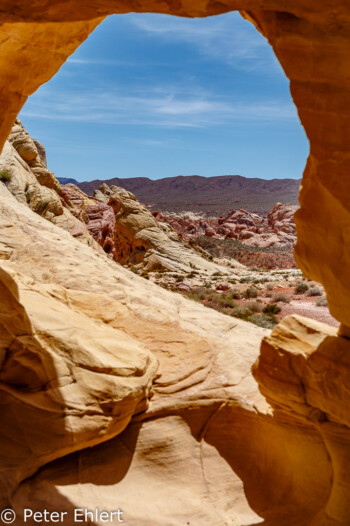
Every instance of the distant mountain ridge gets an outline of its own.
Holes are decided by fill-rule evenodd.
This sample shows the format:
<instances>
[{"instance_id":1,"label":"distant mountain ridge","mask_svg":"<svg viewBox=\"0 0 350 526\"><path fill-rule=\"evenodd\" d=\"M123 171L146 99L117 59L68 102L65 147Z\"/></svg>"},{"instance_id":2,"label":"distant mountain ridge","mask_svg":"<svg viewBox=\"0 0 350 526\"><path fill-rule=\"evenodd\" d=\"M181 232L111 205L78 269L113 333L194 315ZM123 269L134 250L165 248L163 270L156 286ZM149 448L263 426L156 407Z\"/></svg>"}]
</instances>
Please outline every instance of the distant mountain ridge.
<instances>
[{"instance_id":1,"label":"distant mountain ridge","mask_svg":"<svg viewBox=\"0 0 350 526\"><path fill-rule=\"evenodd\" d=\"M61 177L63 178L57 178L61 184L65 185L66 184L74 184L76 185L81 184L78 181L73 178L65 178Z\"/></svg>"},{"instance_id":2,"label":"distant mountain ridge","mask_svg":"<svg viewBox=\"0 0 350 526\"><path fill-rule=\"evenodd\" d=\"M154 180L144 177L103 179L80 183L76 183L83 191L89 195L103 183L118 186L132 192L138 199L152 210L178 213L186 211L201 212L215 216L228 214L232 209L243 208L251 212L265 214L278 202L294 205L298 204L298 195L301 179L276 179L248 178L238 175L229 175L206 177L196 175L171 177Z\"/></svg>"}]
</instances>

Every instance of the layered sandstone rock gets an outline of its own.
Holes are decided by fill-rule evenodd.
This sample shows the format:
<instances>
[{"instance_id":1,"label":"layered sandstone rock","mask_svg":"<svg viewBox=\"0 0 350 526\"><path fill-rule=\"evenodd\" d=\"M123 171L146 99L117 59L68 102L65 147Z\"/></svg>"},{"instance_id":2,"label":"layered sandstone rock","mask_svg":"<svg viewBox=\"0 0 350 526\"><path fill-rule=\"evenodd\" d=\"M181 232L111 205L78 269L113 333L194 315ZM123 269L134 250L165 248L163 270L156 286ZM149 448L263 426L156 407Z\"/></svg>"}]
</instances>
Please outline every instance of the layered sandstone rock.
<instances>
[{"instance_id":1,"label":"layered sandstone rock","mask_svg":"<svg viewBox=\"0 0 350 526\"><path fill-rule=\"evenodd\" d=\"M112 208L103 202L89 197L73 184L68 184L61 187L61 192L64 202L70 205L71 213L83 223L85 224L90 234L110 257L117 260L116 255L115 216Z\"/></svg>"},{"instance_id":2,"label":"layered sandstone rock","mask_svg":"<svg viewBox=\"0 0 350 526\"><path fill-rule=\"evenodd\" d=\"M185 215L178 217L174 215L164 215L159 212L152 212L153 216L159 221L164 222L172 226L183 239L193 239L203 235L220 239L234 239L250 247L263 248L273 248L277 250L292 250L296 241L296 234L295 230L294 217L297 207L292 205L276 203L265 217L258 214L249 212L243 209L235 210L231 211L227 217L221 217L217 219L191 218Z\"/></svg>"},{"instance_id":3,"label":"layered sandstone rock","mask_svg":"<svg viewBox=\"0 0 350 526\"><path fill-rule=\"evenodd\" d=\"M350 515L349 497L350 487L350 479L347 468L349 460L348 445L350 438L349 398L350 350L350 342L347 336L338 336L335 328L295 315L284 319L262 343L259 359L254 368L254 376L259 382L261 391L274 408L276 415L281 414L288 418L294 417L300 421L299 425L306 427L312 426L324 443L325 451L332 466L331 485L329 495L320 511L310 523L314 526L348 525ZM310 446L310 455L315 456L315 451Z\"/></svg>"},{"instance_id":4,"label":"layered sandstone rock","mask_svg":"<svg viewBox=\"0 0 350 526\"><path fill-rule=\"evenodd\" d=\"M211 397L215 406L218 397L226 397L226 389L239 383L249 372L249 361L255 358L260 339L264 331L243 322L226 317L157 287L127 271L101 254L75 240L70 234L35 214L26 205L18 203L2 183L0 189L0 256L8 261L2 265L1 298L1 400L3 408L3 424L0 431L2 504L18 483L48 461L105 440L121 431L134 413L145 410L153 379L154 402L160 411L165 410L169 396L173 396L175 405L181 406L184 397L200 407L202 402L196 402L201 387L204 406ZM25 441L21 432L26 428Z\"/></svg>"},{"instance_id":5,"label":"layered sandstone rock","mask_svg":"<svg viewBox=\"0 0 350 526\"><path fill-rule=\"evenodd\" d=\"M1 312L0 317L1 331L0 342L1 372L0 370L2 417L0 482L2 504L6 495L22 479L33 474L41 465L75 450L91 446L114 436L125 428L133 414L145 409L157 367L156 359L141 346L120 331L106 327L101 321L93 320L78 310L73 311L66 303L65 289L59 286L34 284L32 279L20 273L19 268L3 265L0 271Z\"/></svg>"},{"instance_id":6,"label":"layered sandstone rock","mask_svg":"<svg viewBox=\"0 0 350 526\"><path fill-rule=\"evenodd\" d=\"M6 186L19 202L26 203L28 207L46 219L66 230L75 237L97 249L99 245L111 258L125 265L140 264L150 270L163 269L190 272L194 269L201 272L214 272L226 270L204 259L190 247L186 247L178 237L173 229L164 223L158 223L147 209L129 192L118 187L103 185L91 199L72 183L62 186L51 171L47 168L44 146L39 146L41 153L21 122L17 120L13 127L0 157L0 169L7 175ZM236 262L237 269L244 267Z\"/></svg>"},{"instance_id":7,"label":"layered sandstone rock","mask_svg":"<svg viewBox=\"0 0 350 526\"><path fill-rule=\"evenodd\" d=\"M62 186L61 194L73 205L72 213L87 225L89 232L111 258L124 265L141 266L149 270L156 270L163 269L175 271L190 272L194 270L204 273L213 273L228 270L205 259L190 247L185 245L178 237L175 231L166 224L157 222L147 208L138 201L133 194L119 187L103 185L95 192L92 198L85 195L79 188L72 184ZM238 269L244 269L242 264L231 262Z\"/></svg>"},{"instance_id":8,"label":"layered sandstone rock","mask_svg":"<svg viewBox=\"0 0 350 526\"><path fill-rule=\"evenodd\" d=\"M63 228L82 241L98 249L98 245L94 241L83 221L81 221L79 208L74 206L62 189L54 174L46 166L46 157L41 144L41 155L36 144L25 129L20 121L16 120L0 156L0 169L7 174L6 187L19 202L25 204L32 210L46 219Z\"/></svg>"}]
</instances>

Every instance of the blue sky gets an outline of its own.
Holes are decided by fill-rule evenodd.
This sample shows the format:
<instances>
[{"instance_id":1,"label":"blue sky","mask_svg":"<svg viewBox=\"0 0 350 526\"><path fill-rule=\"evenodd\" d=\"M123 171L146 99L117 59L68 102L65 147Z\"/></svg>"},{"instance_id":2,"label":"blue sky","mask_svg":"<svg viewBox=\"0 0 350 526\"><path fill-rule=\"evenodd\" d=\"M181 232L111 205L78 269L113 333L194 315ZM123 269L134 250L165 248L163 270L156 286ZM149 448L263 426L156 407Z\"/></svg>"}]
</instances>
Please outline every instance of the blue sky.
<instances>
[{"instance_id":1,"label":"blue sky","mask_svg":"<svg viewBox=\"0 0 350 526\"><path fill-rule=\"evenodd\" d=\"M250 23L244 20L236 12L204 19L186 19L164 15L142 14L115 15L106 19L63 66L57 75L30 97L19 116L31 135L41 141L46 147L49 168L59 177L72 177L80 181L102 178L143 176L153 178L196 174L206 176L238 174L248 177L277 178L301 178L309 147L290 96L288 82L269 45Z\"/></svg>"}]
</instances>

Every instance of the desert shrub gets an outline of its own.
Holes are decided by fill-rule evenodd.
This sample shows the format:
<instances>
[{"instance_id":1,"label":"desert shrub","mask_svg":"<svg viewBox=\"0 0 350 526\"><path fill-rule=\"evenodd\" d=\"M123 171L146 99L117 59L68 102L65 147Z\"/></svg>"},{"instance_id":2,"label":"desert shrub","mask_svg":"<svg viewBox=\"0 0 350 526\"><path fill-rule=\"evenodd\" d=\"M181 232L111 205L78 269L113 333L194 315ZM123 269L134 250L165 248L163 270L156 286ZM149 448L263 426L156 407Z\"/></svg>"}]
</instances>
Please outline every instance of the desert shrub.
<instances>
[{"instance_id":1,"label":"desert shrub","mask_svg":"<svg viewBox=\"0 0 350 526\"><path fill-rule=\"evenodd\" d=\"M202 301L210 297L210 292L205 288L197 288L193 290L193 293L197 295L199 300Z\"/></svg>"},{"instance_id":2,"label":"desert shrub","mask_svg":"<svg viewBox=\"0 0 350 526\"><path fill-rule=\"evenodd\" d=\"M217 276L222 276L222 273L219 271L217 271L213 273L212 276L216 277Z\"/></svg>"},{"instance_id":3,"label":"desert shrub","mask_svg":"<svg viewBox=\"0 0 350 526\"><path fill-rule=\"evenodd\" d=\"M248 283L252 281L252 280L250 276L246 277L244 277L239 280L240 283Z\"/></svg>"},{"instance_id":4,"label":"desert shrub","mask_svg":"<svg viewBox=\"0 0 350 526\"><path fill-rule=\"evenodd\" d=\"M251 315L252 317L253 313L249 308L243 307L235 307L230 313L232 316L240 319L247 320Z\"/></svg>"},{"instance_id":5,"label":"desert shrub","mask_svg":"<svg viewBox=\"0 0 350 526\"><path fill-rule=\"evenodd\" d=\"M280 311L281 313L281 307L274 303L270 303L272 304L268 304L263 310L263 313L266 314L272 314L274 315L279 313Z\"/></svg>"},{"instance_id":6,"label":"desert shrub","mask_svg":"<svg viewBox=\"0 0 350 526\"><path fill-rule=\"evenodd\" d=\"M236 307L236 302L231 298L227 297L223 295L224 296L219 296L218 300L217 298L217 303L223 307L228 308L232 308Z\"/></svg>"},{"instance_id":7,"label":"desert shrub","mask_svg":"<svg viewBox=\"0 0 350 526\"><path fill-rule=\"evenodd\" d=\"M211 290L205 287L196 287L192 289L192 296L194 296L192 299L199 301L207 300L208 301L215 301L219 296L218 294Z\"/></svg>"},{"instance_id":8,"label":"desert shrub","mask_svg":"<svg viewBox=\"0 0 350 526\"><path fill-rule=\"evenodd\" d=\"M9 171L5 170L1 170L0 173L0 180L5 183L6 182L8 182L11 178L12 176Z\"/></svg>"},{"instance_id":9,"label":"desert shrub","mask_svg":"<svg viewBox=\"0 0 350 526\"><path fill-rule=\"evenodd\" d=\"M287 295L282 293L277 293L272 296L272 300L274 303L279 302L289 303L290 301L290 296Z\"/></svg>"},{"instance_id":10,"label":"desert shrub","mask_svg":"<svg viewBox=\"0 0 350 526\"><path fill-rule=\"evenodd\" d=\"M233 290L229 292L231 293L229 293L231 298L237 300L238 300L242 297L241 296L240 292L236 289Z\"/></svg>"},{"instance_id":11,"label":"desert shrub","mask_svg":"<svg viewBox=\"0 0 350 526\"><path fill-rule=\"evenodd\" d=\"M259 297L258 296L258 290L254 287L250 287L244 291L243 296L248 299L253 298Z\"/></svg>"},{"instance_id":12,"label":"desert shrub","mask_svg":"<svg viewBox=\"0 0 350 526\"><path fill-rule=\"evenodd\" d=\"M265 297L267 297L271 298L273 295L274 294L270 291L266 291L265 293Z\"/></svg>"},{"instance_id":13,"label":"desert shrub","mask_svg":"<svg viewBox=\"0 0 350 526\"><path fill-rule=\"evenodd\" d=\"M321 296L323 297L319 297L316 301L316 305L319 306L328 306L328 304L326 296Z\"/></svg>"},{"instance_id":14,"label":"desert shrub","mask_svg":"<svg viewBox=\"0 0 350 526\"><path fill-rule=\"evenodd\" d=\"M270 283L268 283L266 288L268 289L266 290L273 290L274 288L274 284Z\"/></svg>"},{"instance_id":15,"label":"desert shrub","mask_svg":"<svg viewBox=\"0 0 350 526\"><path fill-rule=\"evenodd\" d=\"M276 326L277 322L276 318L272 315L262 314L263 315L256 314L251 315L248 320L249 321L260 327L266 328L268 329L272 329Z\"/></svg>"},{"instance_id":16,"label":"desert shrub","mask_svg":"<svg viewBox=\"0 0 350 526\"><path fill-rule=\"evenodd\" d=\"M268 279L266 278L262 278L258 281L263 284L268 282Z\"/></svg>"},{"instance_id":17,"label":"desert shrub","mask_svg":"<svg viewBox=\"0 0 350 526\"><path fill-rule=\"evenodd\" d=\"M182 276L178 276L176 279L176 282L180 282L183 281L183 277Z\"/></svg>"},{"instance_id":18,"label":"desert shrub","mask_svg":"<svg viewBox=\"0 0 350 526\"><path fill-rule=\"evenodd\" d=\"M252 302L247 302L245 305L246 308L250 309L253 313L257 313L262 311L262 306L259 302L255 301L250 301Z\"/></svg>"},{"instance_id":19,"label":"desert shrub","mask_svg":"<svg viewBox=\"0 0 350 526\"><path fill-rule=\"evenodd\" d=\"M295 287L295 291L294 289L295 294L302 294L306 292L309 288L307 284L303 282L299 282Z\"/></svg>"},{"instance_id":20,"label":"desert shrub","mask_svg":"<svg viewBox=\"0 0 350 526\"><path fill-rule=\"evenodd\" d=\"M312 287L308 290L307 295L308 296L322 296L322 291L317 287Z\"/></svg>"}]
</instances>

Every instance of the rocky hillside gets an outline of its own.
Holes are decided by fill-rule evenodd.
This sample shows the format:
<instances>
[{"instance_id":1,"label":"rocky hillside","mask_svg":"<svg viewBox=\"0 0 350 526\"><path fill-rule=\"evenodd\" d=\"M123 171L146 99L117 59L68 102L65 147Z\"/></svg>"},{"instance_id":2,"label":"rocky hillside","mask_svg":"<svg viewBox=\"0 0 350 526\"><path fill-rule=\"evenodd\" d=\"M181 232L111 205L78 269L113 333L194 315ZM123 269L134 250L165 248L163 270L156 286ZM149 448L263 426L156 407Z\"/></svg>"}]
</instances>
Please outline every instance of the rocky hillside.
<instances>
[{"instance_id":1,"label":"rocky hillside","mask_svg":"<svg viewBox=\"0 0 350 526\"><path fill-rule=\"evenodd\" d=\"M183 238L189 239L204 235L211 238L224 239L233 239L241 242L248 246L260 248L292 249L296 241L295 225L293 219L294 214L297 210L297 206L276 203L266 216L250 213L244 209L232 210L227 217L219 217L218 220L211 220L183 215L180 217L173 215L166 216L159 212L153 212L153 216L159 221L170 224Z\"/></svg>"},{"instance_id":2,"label":"rocky hillside","mask_svg":"<svg viewBox=\"0 0 350 526\"><path fill-rule=\"evenodd\" d=\"M237 175L229 175L213 177L203 177L195 175L172 177L155 180L141 177L125 179L117 178L80 183L77 185L90 196L103 183L120 187L132 192L138 199L152 210L177 213L190 211L217 217L221 215L227 215L233 208L243 208L250 212L265 214L273 207L276 202L289 203L294 205L298 204L298 193L300 185L300 180L288 179L276 179L268 180L256 178L247 178Z\"/></svg>"},{"instance_id":3,"label":"rocky hillside","mask_svg":"<svg viewBox=\"0 0 350 526\"><path fill-rule=\"evenodd\" d=\"M295 224L293 219L297 206L276 203L265 217L242 209L231 211L227 216L216 219L199 218L195 215L165 215L158 211L152 213L157 220L169 224L178 234L182 238L198 244L212 255L216 257L231 257L249 266L263 268L291 268L296 267L293 255L293 250L296 240Z\"/></svg>"},{"instance_id":4,"label":"rocky hillside","mask_svg":"<svg viewBox=\"0 0 350 526\"><path fill-rule=\"evenodd\" d=\"M223 270L220 266L210 261L181 240L170 226L156 221L149 210L137 200L133 194L121 188L103 185L90 198L77 187L71 184L62 186L52 172L47 168L44 146L32 139L18 119L11 131L0 158L0 179L5 183L8 190L17 200L47 220L66 230L74 237L92 246L99 251L104 250L113 260L125 265L140 266L149 270L163 269L188 272L194 269L200 272L214 273ZM242 267L239 263L232 262L231 267Z\"/></svg>"},{"instance_id":5,"label":"rocky hillside","mask_svg":"<svg viewBox=\"0 0 350 526\"><path fill-rule=\"evenodd\" d=\"M163 222L157 222L149 210L137 200L133 194L121 188L104 184L90 198L74 185L68 184L62 187L62 192L81 214L83 220L92 236L103 248L110 257L121 264L145 269L148 271L161 270L189 272L194 270L211 274L224 269L220 266L203 257L204 251L200 254L181 239L171 227ZM240 268L240 264L232 261L231 267Z\"/></svg>"}]
</instances>

